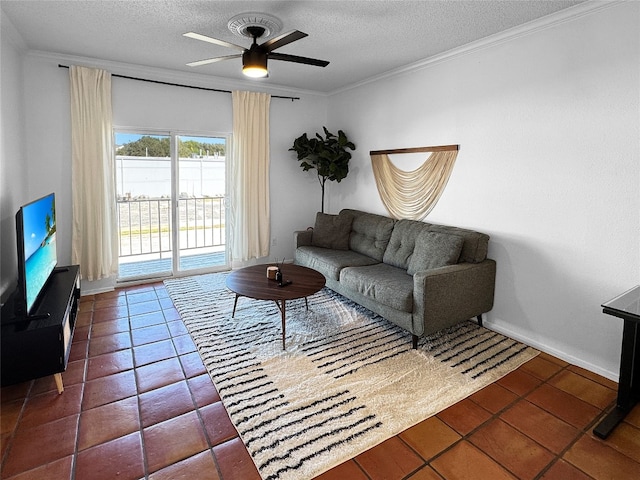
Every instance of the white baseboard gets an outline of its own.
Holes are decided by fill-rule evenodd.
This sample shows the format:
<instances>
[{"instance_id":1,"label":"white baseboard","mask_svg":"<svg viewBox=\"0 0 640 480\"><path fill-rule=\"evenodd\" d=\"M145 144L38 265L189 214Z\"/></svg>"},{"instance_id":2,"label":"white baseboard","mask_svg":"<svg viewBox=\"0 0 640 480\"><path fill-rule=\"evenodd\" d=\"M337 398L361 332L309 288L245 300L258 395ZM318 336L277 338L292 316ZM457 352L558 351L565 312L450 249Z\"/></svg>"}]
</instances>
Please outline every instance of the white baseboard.
<instances>
[{"instance_id":1,"label":"white baseboard","mask_svg":"<svg viewBox=\"0 0 640 480\"><path fill-rule=\"evenodd\" d=\"M108 292L114 291L116 289L113 287L102 287L104 288L83 289L82 289L81 293L81 297L84 296L95 295Z\"/></svg>"},{"instance_id":2,"label":"white baseboard","mask_svg":"<svg viewBox=\"0 0 640 480\"><path fill-rule=\"evenodd\" d=\"M570 363L595 373L615 382L619 382L619 372L613 372L606 370L583 359L575 357L557 349L531 339L507 328L502 325L498 325L489 321L483 317L483 325L487 328L519 341L525 344Z\"/></svg>"}]
</instances>

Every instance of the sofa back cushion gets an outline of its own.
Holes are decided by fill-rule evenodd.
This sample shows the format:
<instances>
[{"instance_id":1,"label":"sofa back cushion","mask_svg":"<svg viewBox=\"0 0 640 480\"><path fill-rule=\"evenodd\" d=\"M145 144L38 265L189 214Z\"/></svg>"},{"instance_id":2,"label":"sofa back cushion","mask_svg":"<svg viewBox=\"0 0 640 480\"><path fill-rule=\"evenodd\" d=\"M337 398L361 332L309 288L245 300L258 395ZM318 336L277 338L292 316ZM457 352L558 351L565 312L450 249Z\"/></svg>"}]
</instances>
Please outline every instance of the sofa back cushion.
<instances>
[{"instance_id":1,"label":"sofa back cushion","mask_svg":"<svg viewBox=\"0 0 640 480\"><path fill-rule=\"evenodd\" d=\"M479 263L487 258L487 251L489 247L489 235L464 228L441 225L413 220L397 220L394 229L393 234L389 243L390 250L387 255L385 251L385 263L402 268L408 268L408 259L406 265L403 266L403 259L413 252L409 252L415 245L416 237L424 231L436 232L451 235L455 235L464 239L458 262Z\"/></svg>"},{"instance_id":2,"label":"sofa back cushion","mask_svg":"<svg viewBox=\"0 0 640 480\"><path fill-rule=\"evenodd\" d=\"M478 263L484 261L487 257L489 236L483 233L463 228L411 220L396 220L383 216L352 209L345 209L341 211L350 214L353 218L351 235L349 243L350 249L387 263L385 256L387 246L391 244L392 233L398 225L402 224L388 257L389 264L408 269L408 263L411 259L406 256L413 242L415 247L416 234L428 231L458 236L464 239L458 262Z\"/></svg>"},{"instance_id":3,"label":"sofa back cushion","mask_svg":"<svg viewBox=\"0 0 640 480\"><path fill-rule=\"evenodd\" d=\"M418 221L402 219L396 222L388 245L383 258L384 263L400 268L406 269L408 274L412 275L416 272L458 263L465 239L461 236L447 231L431 231L433 225Z\"/></svg>"},{"instance_id":4,"label":"sofa back cushion","mask_svg":"<svg viewBox=\"0 0 640 480\"><path fill-rule=\"evenodd\" d=\"M312 246L341 250L349 250L349 241L353 217L346 212L342 212L338 215L332 215L319 212L317 214L312 236Z\"/></svg>"},{"instance_id":5,"label":"sofa back cushion","mask_svg":"<svg viewBox=\"0 0 640 480\"><path fill-rule=\"evenodd\" d=\"M390 265L407 270L411 257L414 252L416 240L421 233L427 230L428 225L423 222L403 219L396 222L389 242L383 257L383 262Z\"/></svg>"},{"instance_id":6,"label":"sofa back cushion","mask_svg":"<svg viewBox=\"0 0 640 480\"><path fill-rule=\"evenodd\" d=\"M353 218L349 243L350 249L357 252L375 259L379 261L382 261L394 227L395 220L381 215L362 212L357 210L345 209L340 212L340 214L350 214Z\"/></svg>"},{"instance_id":7,"label":"sofa back cushion","mask_svg":"<svg viewBox=\"0 0 640 480\"><path fill-rule=\"evenodd\" d=\"M478 263L482 262L487 258L489 235L475 231L462 228L444 225L432 224L428 224L428 231L443 233L463 237L464 241L460 255L459 262Z\"/></svg>"},{"instance_id":8,"label":"sofa back cushion","mask_svg":"<svg viewBox=\"0 0 640 480\"><path fill-rule=\"evenodd\" d=\"M461 236L444 233L425 230L417 237L415 244L415 249L410 258L407 270L408 275L413 275L419 271L424 271L449 265L453 265L457 264L463 247L464 240Z\"/></svg>"}]
</instances>

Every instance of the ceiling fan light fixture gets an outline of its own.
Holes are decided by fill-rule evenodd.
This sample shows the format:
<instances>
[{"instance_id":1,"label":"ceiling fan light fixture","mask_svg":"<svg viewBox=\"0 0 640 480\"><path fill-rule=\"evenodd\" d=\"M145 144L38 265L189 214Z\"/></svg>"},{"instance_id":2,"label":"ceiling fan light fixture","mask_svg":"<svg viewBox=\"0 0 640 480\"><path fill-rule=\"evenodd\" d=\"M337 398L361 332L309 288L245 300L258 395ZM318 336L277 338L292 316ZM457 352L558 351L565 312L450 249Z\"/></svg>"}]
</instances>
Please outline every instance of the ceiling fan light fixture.
<instances>
[{"instance_id":1,"label":"ceiling fan light fixture","mask_svg":"<svg viewBox=\"0 0 640 480\"><path fill-rule=\"evenodd\" d=\"M268 72L265 67L260 67L244 66L243 69L243 74L248 77L255 78L263 78L267 77L268 73Z\"/></svg>"},{"instance_id":2,"label":"ceiling fan light fixture","mask_svg":"<svg viewBox=\"0 0 640 480\"><path fill-rule=\"evenodd\" d=\"M230 30L236 34L252 38L252 45L247 49L241 46L194 32L185 33L184 36L198 40L242 51L243 53L212 58L189 63L186 65L193 66L205 65L232 58L242 57L244 75L251 78L263 78L268 77L267 60L269 59L325 67L330 63L327 61L293 55L273 52L277 49L308 36L306 33L296 30L278 36L258 44L258 39L267 37L270 33L280 30L281 26L280 21L274 17L262 16L258 14L242 14L233 18L229 23Z\"/></svg>"},{"instance_id":3,"label":"ceiling fan light fixture","mask_svg":"<svg viewBox=\"0 0 640 480\"><path fill-rule=\"evenodd\" d=\"M243 64L243 75L253 78L263 78L268 76L267 61L267 55L250 49L244 52L242 56Z\"/></svg>"}]
</instances>

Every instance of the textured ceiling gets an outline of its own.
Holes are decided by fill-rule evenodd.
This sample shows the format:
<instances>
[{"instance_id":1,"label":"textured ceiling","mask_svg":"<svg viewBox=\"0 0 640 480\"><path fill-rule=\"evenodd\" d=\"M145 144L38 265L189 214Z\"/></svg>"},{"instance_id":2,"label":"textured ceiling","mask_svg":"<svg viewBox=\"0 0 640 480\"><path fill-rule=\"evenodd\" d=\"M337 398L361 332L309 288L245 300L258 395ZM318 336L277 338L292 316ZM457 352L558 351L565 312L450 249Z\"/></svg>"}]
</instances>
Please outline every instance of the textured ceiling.
<instances>
[{"instance_id":1,"label":"textured ceiling","mask_svg":"<svg viewBox=\"0 0 640 480\"><path fill-rule=\"evenodd\" d=\"M183 33L192 31L249 47L250 40L237 37L228 30L227 23L235 15L247 12L265 12L280 19L283 25L282 34L297 28L310 36L276 50L281 53L317 58L330 61L330 65L323 68L273 60L269 62L270 78L257 80L264 84L322 92L331 92L412 63L417 62L578 4L584 0L526 0L374 1L214 1L180 0L130 1L70 1L0 0L2 12L11 21L30 50L55 53L243 80L239 58L199 67L187 67L187 62L236 53L231 49L183 37Z\"/></svg>"}]
</instances>

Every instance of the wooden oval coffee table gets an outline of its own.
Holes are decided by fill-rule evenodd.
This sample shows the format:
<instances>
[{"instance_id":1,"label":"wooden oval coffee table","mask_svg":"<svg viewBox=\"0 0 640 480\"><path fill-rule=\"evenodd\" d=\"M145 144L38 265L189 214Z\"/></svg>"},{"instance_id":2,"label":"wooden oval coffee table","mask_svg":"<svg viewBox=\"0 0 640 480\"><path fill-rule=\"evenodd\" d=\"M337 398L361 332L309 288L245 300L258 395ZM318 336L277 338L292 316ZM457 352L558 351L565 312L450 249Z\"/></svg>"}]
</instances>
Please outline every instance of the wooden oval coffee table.
<instances>
[{"instance_id":1,"label":"wooden oval coffee table","mask_svg":"<svg viewBox=\"0 0 640 480\"><path fill-rule=\"evenodd\" d=\"M276 281L267 278L267 265L263 264L244 268L231 272L226 279L226 284L229 289L236 294L232 317L234 317L239 296L249 297L253 299L274 301L281 312L282 332L282 344L284 350L286 333L285 327L286 311L286 300L305 298L306 309L308 309L307 297L313 295L325 286L325 278L321 273L309 268L293 264L283 264L281 268L284 283L290 280L291 284L280 287Z\"/></svg>"}]
</instances>

